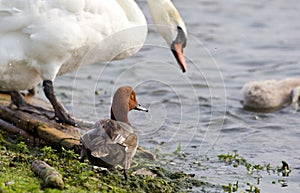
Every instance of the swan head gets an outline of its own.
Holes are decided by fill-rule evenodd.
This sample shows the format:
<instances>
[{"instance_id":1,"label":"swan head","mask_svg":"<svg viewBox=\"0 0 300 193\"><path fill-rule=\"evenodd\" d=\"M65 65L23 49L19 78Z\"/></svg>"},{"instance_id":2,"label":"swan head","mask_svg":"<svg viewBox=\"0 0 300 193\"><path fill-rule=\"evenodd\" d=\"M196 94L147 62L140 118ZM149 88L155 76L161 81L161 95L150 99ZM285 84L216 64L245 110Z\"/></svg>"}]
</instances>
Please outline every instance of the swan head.
<instances>
[{"instance_id":1,"label":"swan head","mask_svg":"<svg viewBox=\"0 0 300 193\"><path fill-rule=\"evenodd\" d=\"M153 20L156 26L158 31L165 40L169 46L183 72L185 72L187 69L186 61L183 52L184 47L186 46L187 40L187 33L185 25L178 11L174 5L170 0L147 0Z\"/></svg>"}]
</instances>

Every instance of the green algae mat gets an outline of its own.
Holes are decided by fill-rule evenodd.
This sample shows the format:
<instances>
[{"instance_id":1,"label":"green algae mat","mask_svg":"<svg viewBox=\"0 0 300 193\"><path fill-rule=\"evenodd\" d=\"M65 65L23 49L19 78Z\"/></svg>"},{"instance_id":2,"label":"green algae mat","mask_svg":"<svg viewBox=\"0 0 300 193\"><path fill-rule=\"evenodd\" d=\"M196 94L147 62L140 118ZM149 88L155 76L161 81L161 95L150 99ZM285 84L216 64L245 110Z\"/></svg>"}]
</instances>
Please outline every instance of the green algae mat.
<instances>
[{"instance_id":1,"label":"green algae mat","mask_svg":"<svg viewBox=\"0 0 300 193\"><path fill-rule=\"evenodd\" d=\"M55 149L38 140L34 146L29 146L25 144L23 136L16 134L12 135L3 130L0 130L0 192L6 193L13 192L140 192L184 192L191 191L193 186L206 186L207 184L193 178L193 175L186 174L182 172L170 172L156 165L154 160L145 159L144 156L137 154L134 160L133 165L129 173L129 179L125 182L121 168L115 168L115 170L110 171L100 168L96 168L92 166L87 162L81 164L78 160L79 155L72 150L68 150L64 148ZM64 184L64 188L46 187L44 181L31 170L31 163L37 160L41 160L48 164L61 174Z\"/></svg>"}]
</instances>

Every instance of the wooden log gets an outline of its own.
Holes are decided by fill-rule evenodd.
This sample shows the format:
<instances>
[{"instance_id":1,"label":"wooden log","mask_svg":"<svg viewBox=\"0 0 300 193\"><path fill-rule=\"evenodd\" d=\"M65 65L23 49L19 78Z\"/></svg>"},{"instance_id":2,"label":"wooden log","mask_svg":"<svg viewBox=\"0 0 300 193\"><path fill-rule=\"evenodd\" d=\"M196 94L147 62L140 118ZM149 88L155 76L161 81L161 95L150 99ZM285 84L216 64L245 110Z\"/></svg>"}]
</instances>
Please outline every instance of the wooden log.
<instances>
[{"instance_id":1,"label":"wooden log","mask_svg":"<svg viewBox=\"0 0 300 193\"><path fill-rule=\"evenodd\" d=\"M39 160L37 160L33 162L31 166L31 170L42 179L45 185L45 187L54 188L64 189L64 183L61 174L58 172L52 167L43 161Z\"/></svg>"},{"instance_id":2,"label":"wooden log","mask_svg":"<svg viewBox=\"0 0 300 193\"><path fill-rule=\"evenodd\" d=\"M50 121L33 114L28 113L16 110L12 110L7 107L0 106L0 118L7 122L12 123L15 127L20 128L26 131L36 137L40 138L48 143L52 146L57 148L61 146L65 147L67 149L73 149L77 152L79 152L80 146L80 140L79 142L80 135L80 131L76 128L71 126L67 127L56 123L50 123ZM66 132L71 130L74 130L72 134L68 134L70 133Z\"/></svg>"},{"instance_id":3,"label":"wooden log","mask_svg":"<svg viewBox=\"0 0 300 193\"><path fill-rule=\"evenodd\" d=\"M19 128L10 123L7 122L1 119L0 120L0 129L5 130L9 133L14 135L17 134L21 135L24 139L28 146L29 145L33 145L34 143L34 141L32 135L31 135L27 132L22 129Z\"/></svg>"}]
</instances>

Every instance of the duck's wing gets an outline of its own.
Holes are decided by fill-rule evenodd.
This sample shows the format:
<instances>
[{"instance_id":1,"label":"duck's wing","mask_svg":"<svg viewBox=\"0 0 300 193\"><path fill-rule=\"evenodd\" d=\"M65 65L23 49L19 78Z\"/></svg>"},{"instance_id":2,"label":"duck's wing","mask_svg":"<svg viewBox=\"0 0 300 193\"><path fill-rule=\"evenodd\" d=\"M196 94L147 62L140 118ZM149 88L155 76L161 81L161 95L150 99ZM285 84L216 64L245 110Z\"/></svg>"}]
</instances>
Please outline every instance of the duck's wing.
<instances>
[{"instance_id":1,"label":"duck's wing","mask_svg":"<svg viewBox=\"0 0 300 193\"><path fill-rule=\"evenodd\" d=\"M138 143L138 139L137 135L133 132L133 128L128 124L123 122L116 121L109 119L104 119L106 120L101 120L100 123L103 128L104 129L106 134L108 135L111 140L112 143L121 145L125 147L125 151L127 152L131 152L130 154L135 153Z\"/></svg>"},{"instance_id":2,"label":"duck's wing","mask_svg":"<svg viewBox=\"0 0 300 193\"><path fill-rule=\"evenodd\" d=\"M102 120L100 121L107 135L111 138L112 142L121 145L125 148L125 157L123 161L122 165L124 168L126 170L130 168L131 161L136 151L138 144L138 138L136 134L133 131L132 127L128 124L123 122L116 121L109 119L105 119L107 120Z\"/></svg>"},{"instance_id":3,"label":"duck's wing","mask_svg":"<svg viewBox=\"0 0 300 193\"><path fill-rule=\"evenodd\" d=\"M128 137L131 135L135 135L132 128L129 124L122 122L116 121L109 119L103 119L105 120L101 120L100 123L103 129L104 129L106 133L111 139L113 143L117 143L121 145L127 146L125 142L126 142Z\"/></svg>"},{"instance_id":4,"label":"duck's wing","mask_svg":"<svg viewBox=\"0 0 300 193\"><path fill-rule=\"evenodd\" d=\"M86 133L81 137L81 141L83 145L84 148L88 149L87 151L91 153L89 154L95 158L100 158L92 161L93 164L104 167L109 166L113 166L124 162L124 160L126 153L126 147L118 142L123 141L121 137L117 137L115 141L113 141L110 137L105 131L101 124L95 124L96 128L91 130Z\"/></svg>"},{"instance_id":5,"label":"duck's wing","mask_svg":"<svg viewBox=\"0 0 300 193\"><path fill-rule=\"evenodd\" d=\"M96 157L103 157L108 155L109 153L109 152L106 146L109 144L110 139L106 134L103 129L104 128L95 128L85 133L85 134L81 136L80 140L82 144L84 147L85 148L90 150L92 155Z\"/></svg>"}]
</instances>

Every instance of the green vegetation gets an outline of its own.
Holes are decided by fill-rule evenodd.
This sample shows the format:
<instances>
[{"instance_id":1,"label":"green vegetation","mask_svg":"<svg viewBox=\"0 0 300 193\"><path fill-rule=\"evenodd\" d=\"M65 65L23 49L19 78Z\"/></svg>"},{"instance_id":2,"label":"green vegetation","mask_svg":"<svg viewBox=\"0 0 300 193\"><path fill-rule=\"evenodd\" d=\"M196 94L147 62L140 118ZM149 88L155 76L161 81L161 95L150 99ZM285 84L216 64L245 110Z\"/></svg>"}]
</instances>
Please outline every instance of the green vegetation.
<instances>
[{"instance_id":1,"label":"green vegetation","mask_svg":"<svg viewBox=\"0 0 300 193\"><path fill-rule=\"evenodd\" d=\"M269 164L252 164L234 150L233 153L221 154L217 156L221 164L224 163L229 167L237 168L241 169L245 168L245 171L252 180L246 181L239 180L222 186L218 184L212 184L208 182L204 182L194 178L194 174L187 174L183 172L176 172L168 170L160 166L159 162L167 162L166 155L161 153L159 148L155 150L158 161L151 160L151 155L144 152L137 154L134 158L131 169L129 172L129 180L125 181L121 168L117 167L112 171L94 167L87 162L81 164L78 160L79 155L72 150L64 149L56 150L37 140L40 144L35 147L27 146L22 137L18 135L9 135L0 129L0 193L21 192L52 192L56 193L65 192L154 192L192 192L194 188L198 187L203 192L217 189L226 192L261 193L260 184L263 174L277 176L270 183L283 187L287 186L286 178L291 171L290 167L286 161L282 161L281 166L274 167ZM46 162L61 174L65 185L63 190L58 189L46 188L42 180L31 171L30 166L34 160L41 160ZM180 143L172 155L180 159L187 159L188 155L181 151ZM202 165L197 160L191 164Z\"/></svg>"},{"instance_id":2,"label":"green vegetation","mask_svg":"<svg viewBox=\"0 0 300 193\"><path fill-rule=\"evenodd\" d=\"M227 165L231 165L235 168L236 168L240 166L244 166L246 169L249 175L254 176L252 177L258 181L255 185L249 182L244 182L246 183L242 186L247 188L244 190L239 190L239 182L233 183L235 184L230 183L227 185L223 185L223 190L230 193L239 191L243 192L254 193L259 193L261 192L259 187L257 186L260 184L261 176L260 172L266 171L269 175L272 172L277 174L279 177L280 175L284 177L288 176L291 171L286 161L282 161L282 166L272 167L269 163L265 165L257 164L253 164L249 163L246 159L242 157L237 154L237 151L233 151L233 154L230 153L218 155L219 160L226 163ZM280 183L282 187L287 186L284 179L280 179L279 178L278 183ZM272 181L271 184L276 184L276 181Z\"/></svg>"},{"instance_id":3,"label":"green vegetation","mask_svg":"<svg viewBox=\"0 0 300 193\"><path fill-rule=\"evenodd\" d=\"M207 184L193 178L193 175L189 175L182 172L172 172L168 171L163 168L155 166L154 161L141 160L142 158L138 156L134 162L132 168L129 172L129 180L125 181L121 168L117 168L112 171L105 170L91 166L88 162L80 163L78 160L79 155L72 150L67 150L63 148L60 150L56 150L44 144L40 144L36 147L28 147L23 141L22 137L9 135L0 129L0 192L6 193L15 192L104 192L183 192L193 187ZM56 169L62 175L65 186L63 190L56 189L52 189L44 187L43 181L31 171L30 167L32 162L39 159L44 161ZM134 175L134 171L143 168L154 175Z\"/></svg>"}]
</instances>

